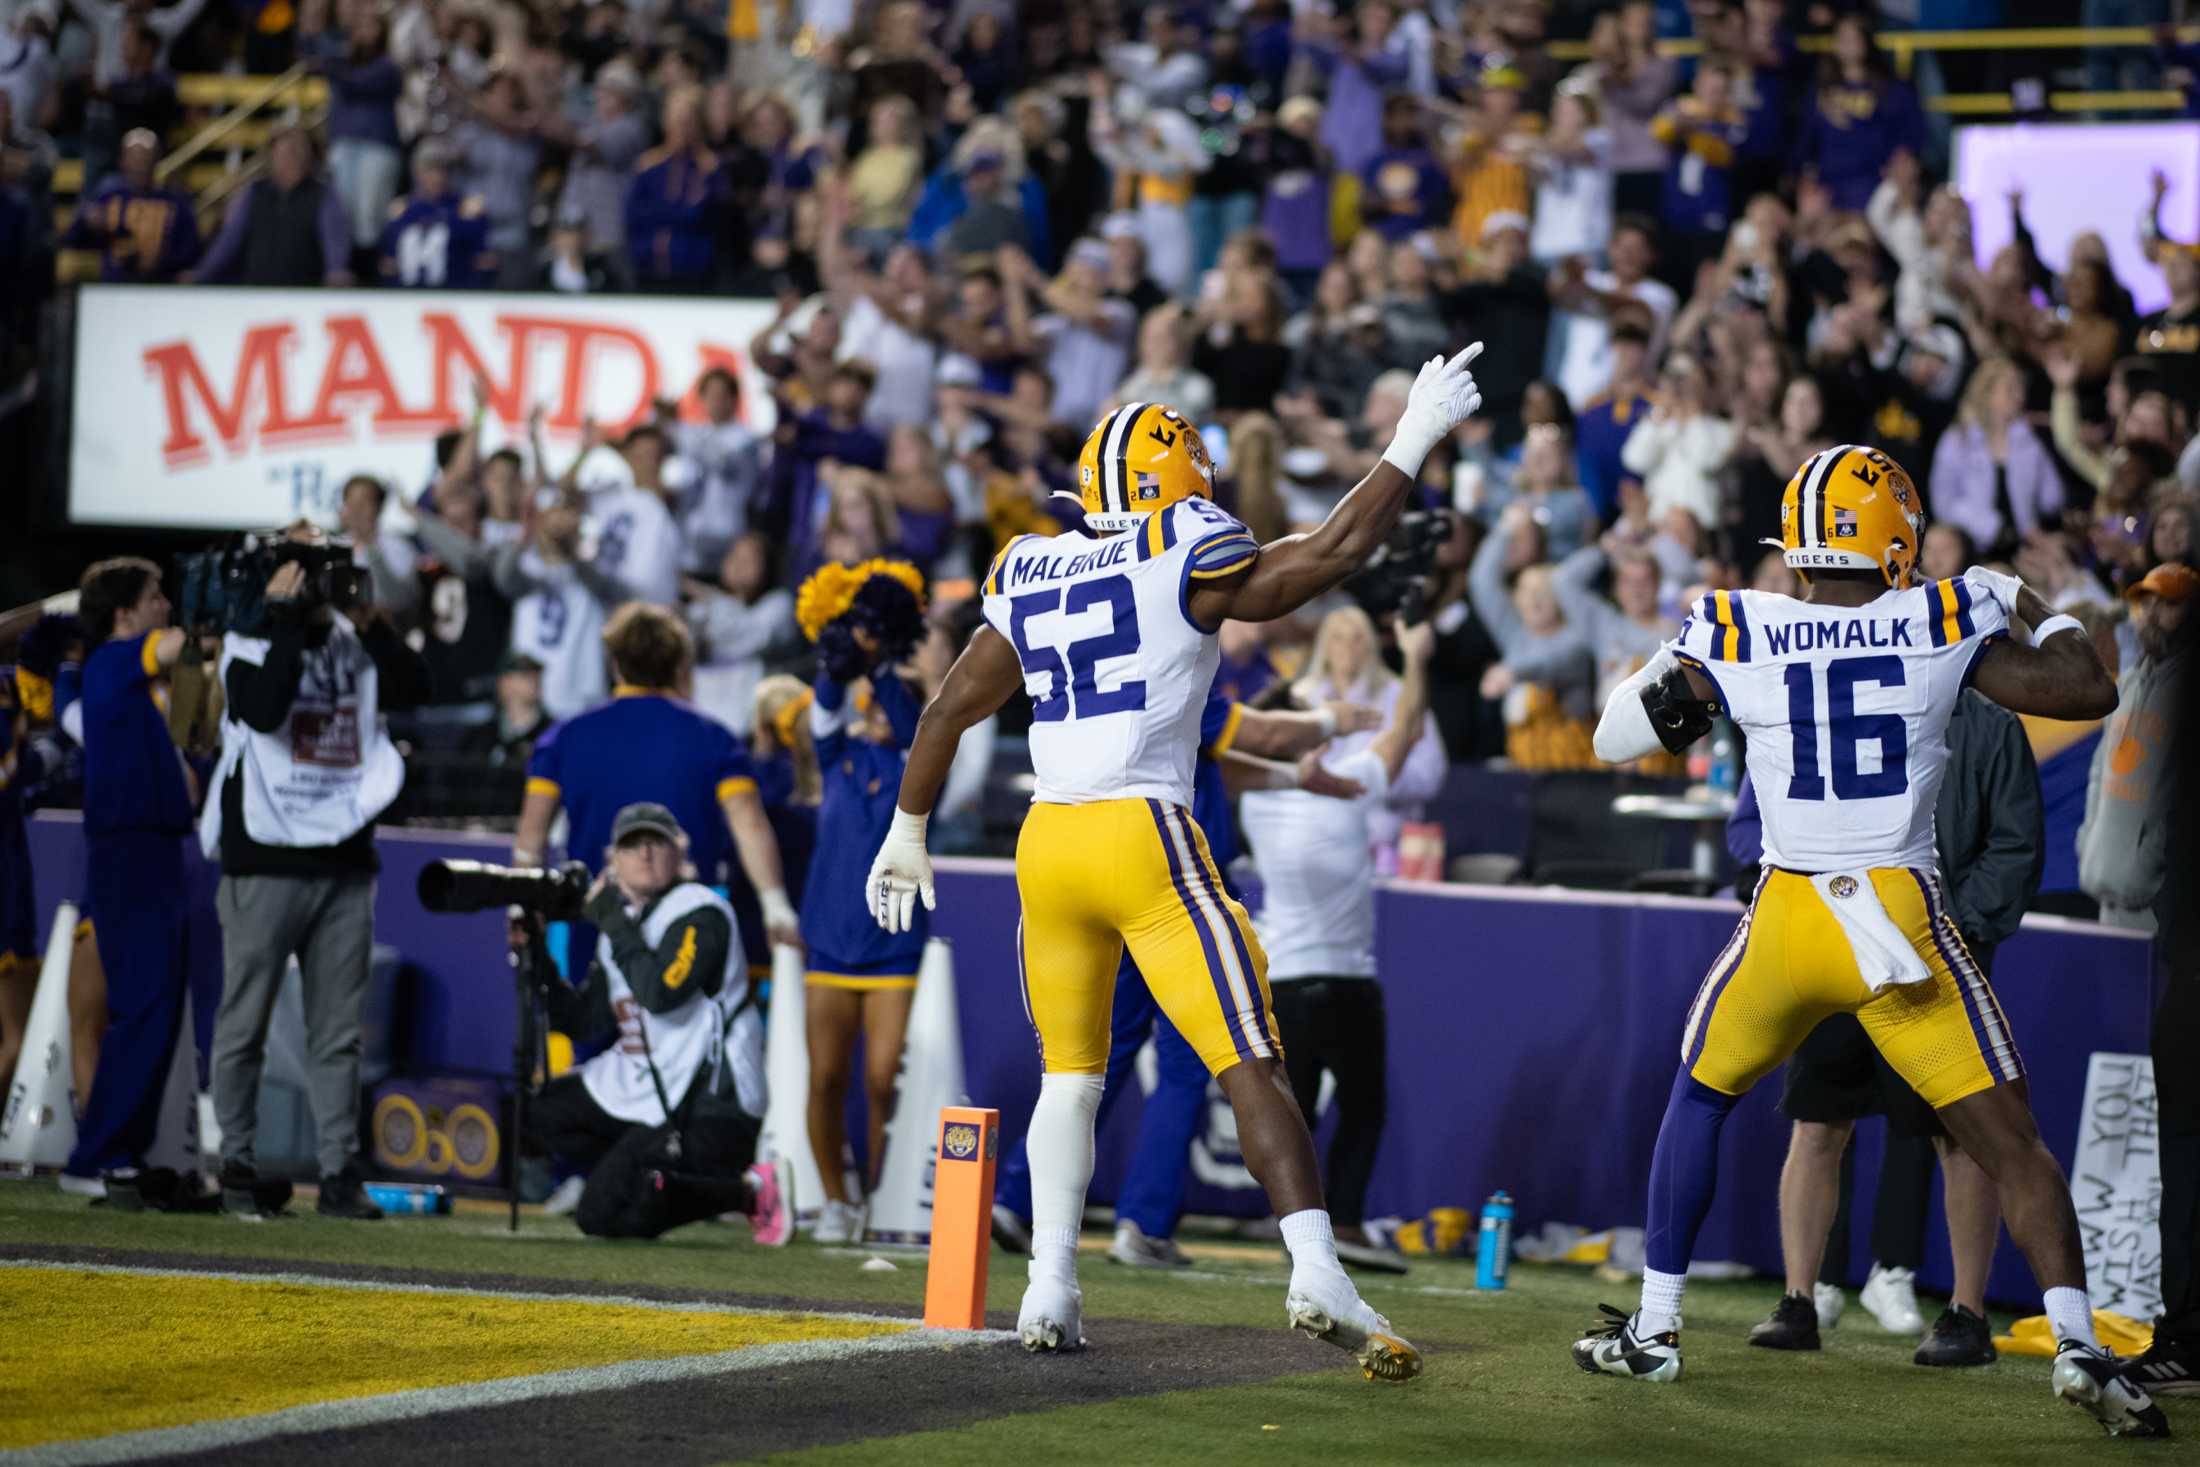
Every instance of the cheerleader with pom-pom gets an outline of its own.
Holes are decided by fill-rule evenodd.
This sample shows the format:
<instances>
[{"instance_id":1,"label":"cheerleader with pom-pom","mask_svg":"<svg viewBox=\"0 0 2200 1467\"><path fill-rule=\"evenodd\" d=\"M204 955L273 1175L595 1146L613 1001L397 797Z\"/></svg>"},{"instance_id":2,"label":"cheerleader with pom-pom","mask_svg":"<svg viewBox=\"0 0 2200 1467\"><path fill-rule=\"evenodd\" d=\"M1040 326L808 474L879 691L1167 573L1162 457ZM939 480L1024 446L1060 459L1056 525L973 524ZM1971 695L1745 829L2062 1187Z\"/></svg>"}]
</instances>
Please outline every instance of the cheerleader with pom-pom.
<instances>
[{"instance_id":1,"label":"cheerleader with pom-pom","mask_svg":"<svg viewBox=\"0 0 2200 1467\"><path fill-rule=\"evenodd\" d=\"M869 859L892 822L905 758L921 710L917 697L896 670L924 635L921 575L908 563L873 560L855 566L827 565L806 581L798 597L797 620L818 646L819 664L807 717L820 781L814 852L801 908L802 935L807 948L806 1007L810 1078L808 1126L826 1197L814 1235L820 1242L860 1242L864 1231L862 1197L848 1197L840 1162L846 1143L844 1117L857 1035L864 1036L868 1187L879 1167L926 929L920 921L911 932L885 933L864 905L863 890Z\"/></svg>"}]
</instances>

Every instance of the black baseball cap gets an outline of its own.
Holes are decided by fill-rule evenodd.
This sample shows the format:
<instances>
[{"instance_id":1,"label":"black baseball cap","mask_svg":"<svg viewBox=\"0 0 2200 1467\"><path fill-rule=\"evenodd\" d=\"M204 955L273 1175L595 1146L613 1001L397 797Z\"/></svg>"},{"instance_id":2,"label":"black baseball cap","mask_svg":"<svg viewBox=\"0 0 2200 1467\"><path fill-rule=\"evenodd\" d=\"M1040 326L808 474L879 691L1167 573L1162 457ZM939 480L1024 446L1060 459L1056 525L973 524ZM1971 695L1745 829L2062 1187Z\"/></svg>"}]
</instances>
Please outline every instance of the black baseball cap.
<instances>
[{"instance_id":1,"label":"black baseball cap","mask_svg":"<svg viewBox=\"0 0 2200 1467\"><path fill-rule=\"evenodd\" d=\"M665 806L652 802L637 802L626 806L617 813L612 830L612 844L617 847L638 834L656 834L675 844L683 843L685 836L675 817Z\"/></svg>"}]
</instances>

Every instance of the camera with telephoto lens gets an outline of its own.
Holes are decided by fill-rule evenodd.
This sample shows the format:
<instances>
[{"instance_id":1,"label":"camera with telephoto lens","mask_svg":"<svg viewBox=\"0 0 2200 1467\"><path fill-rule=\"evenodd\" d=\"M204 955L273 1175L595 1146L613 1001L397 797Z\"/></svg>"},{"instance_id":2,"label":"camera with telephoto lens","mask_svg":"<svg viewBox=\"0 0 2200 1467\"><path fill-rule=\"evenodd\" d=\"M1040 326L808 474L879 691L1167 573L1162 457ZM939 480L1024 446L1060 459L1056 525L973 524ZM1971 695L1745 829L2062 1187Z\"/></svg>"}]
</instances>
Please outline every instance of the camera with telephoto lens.
<instances>
[{"instance_id":1,"label":"camera with telephoto lens","mask_svg":"<svg viewBox=\"0 0 2200 1467\"><path fill-rule=\"evenodd\" d=\"M1392 614L1402 615L1408 623L1416 623L1426 616L1427 592L1426 579L1434 569L1441 549L1453 536L1456 521L1450 509L1406 511L1360 573L1347 583L1346 589L1369 615L1380 622Z\"/></svg>"},{"instance_id":2,"label":"camera with telephoto lens","mask_svg":"<svg viewBox=\"0 0 2200 1467\"><path fill-rule=\"evenodd\" d=\"M289 562L301 565L305 577L299 600L307 611L323 606L342 613L368 600L370 572L355 563L351 541L341 536L303 542L279 533L241 535L234 543L179 557L177 610L180 625L194 634L234 632L256 636L269 622L264 590L276 571Z\"/></svg>"},{"instance_id":3,"label":"camera with telephoto lens","mask_svg":"<svg viewBox=\"0 0 2200 1467\"><path fill-rule=\"evenodd\" d=\"M553 921L571 921L582 914L592 877L584 864L573 860L556 869L523 869L471 861L437 860L423 867L417 882L417 896L426 911L441 913L468 913L494 908L519 907Z\"/></svg>"}]
</instances>

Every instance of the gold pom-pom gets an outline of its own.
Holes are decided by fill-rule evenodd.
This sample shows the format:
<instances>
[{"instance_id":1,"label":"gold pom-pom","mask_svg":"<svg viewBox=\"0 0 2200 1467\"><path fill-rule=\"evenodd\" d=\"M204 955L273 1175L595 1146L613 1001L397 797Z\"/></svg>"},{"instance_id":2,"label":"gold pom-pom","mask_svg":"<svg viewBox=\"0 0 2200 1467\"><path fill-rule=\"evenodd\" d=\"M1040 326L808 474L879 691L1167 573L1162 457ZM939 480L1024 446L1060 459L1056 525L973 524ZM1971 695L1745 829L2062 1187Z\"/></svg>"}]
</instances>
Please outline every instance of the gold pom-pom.
<instances>
[{"instance_id":1,"label":"gold pom-pom","mask_svg":"<svg viewBox=\"0 0 2200 1467\"><path fill-rule=\"evenodd\" d=\"M796 609L797 621L809 641L816 642L825 627L849 610L864 583L874 575L885 574L900 580L923 605L923 575L911 562L877 558L851 566L838 563L827 564L811 575L799 589Z\"/></svg>"},{"instance_id":2,"label":"gold pom-pom","mask_svg":"<svg viewBox=\"0 0 2200 1467\"><path fill-rule=\"evenodd\" d=\"M772 716L773 730L782 748L792 749L797 745L799 737L799 725L808 712L814 700L814 692L805 687L799 695L789 699Z\"/></svg>"},{"instance_id":3,"label":"gold pom-pom","mask_svg":"<svg viewBox=\"0 0 2200 1467\"><path fill-rule=\"evenodd\" d=\"M54 717L54 691L52 683L29 669L20 665L15 668L15 680L18 699L21 705L35 722L50 722Z\"/></svg>"}]
</instances>

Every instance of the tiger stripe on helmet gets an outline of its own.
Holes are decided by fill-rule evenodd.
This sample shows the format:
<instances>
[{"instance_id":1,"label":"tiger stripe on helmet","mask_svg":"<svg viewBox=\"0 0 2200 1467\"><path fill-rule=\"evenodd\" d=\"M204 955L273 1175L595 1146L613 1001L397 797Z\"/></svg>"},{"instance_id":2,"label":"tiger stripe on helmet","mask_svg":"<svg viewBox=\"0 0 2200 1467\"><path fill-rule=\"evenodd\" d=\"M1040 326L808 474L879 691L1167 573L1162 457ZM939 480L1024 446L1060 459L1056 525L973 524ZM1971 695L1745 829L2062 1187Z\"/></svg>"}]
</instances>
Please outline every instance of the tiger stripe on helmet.
<instances>
[{"instance_id":1,"label":"tiger stripe on helmet","mask_svg":"<svg viewBox=\"0 0 2200 1467\"><path fill-rule=\"evenodd\" d=\"M1125 406L1117 412L1104 433L1099 457L1104 489L1103 505L1108 512L1126 513L1131 509L1128 451L1136 423L1151 404L1138 402Z\"/></svg>"},{"instance_id":2,"label":"tiger stripe on helmet","mask_svg":"<svg viewBox=\"0 0 2200 1467\"><path fill-rule=\"evenodd\" d=\"M1799 544L1804 548L1826 548L1828 540L1826 519L1828 514L1823 491L1825 482L1834 466L1851 451L1851 445L1839 445L1819 452L1805 467L1803 485L1798 504Z\"/></svg>"}]
</instances>

